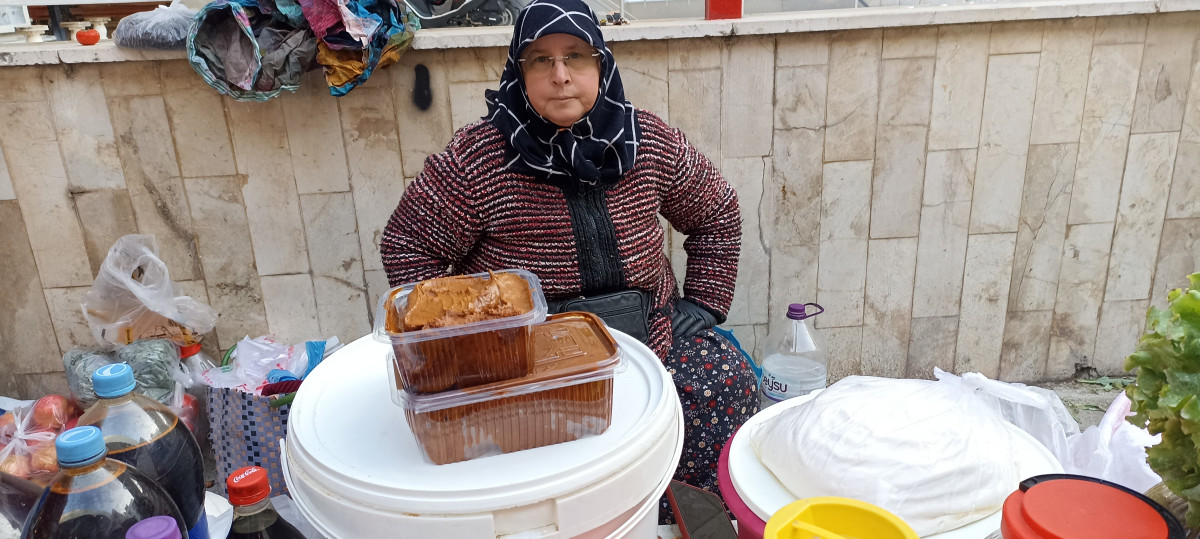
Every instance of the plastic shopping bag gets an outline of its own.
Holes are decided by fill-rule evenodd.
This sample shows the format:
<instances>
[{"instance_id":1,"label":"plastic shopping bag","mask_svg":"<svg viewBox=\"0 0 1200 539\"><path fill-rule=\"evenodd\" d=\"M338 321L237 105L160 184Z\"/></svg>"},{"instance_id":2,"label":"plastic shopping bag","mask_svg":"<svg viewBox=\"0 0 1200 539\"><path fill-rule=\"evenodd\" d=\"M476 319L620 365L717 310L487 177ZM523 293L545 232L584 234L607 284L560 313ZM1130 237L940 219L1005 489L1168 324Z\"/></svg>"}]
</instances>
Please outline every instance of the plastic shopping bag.
<instances>
[{"instance_id":1,"label":"plastic shopping bag","mask_svg":"<svg viewBox=\"0 0 1200 539\"><path fill-rule=\"evenodd\" d=\"M1062 463L1069 455L1068 439L1080 433L1078 425L1057 395L1052 390L990 379L979 373L965 373L960 377L935 368L934 375L938 381L959 383L1004 419L1032 436L1040 442Z\"/></svg>"},{"instance_id":2,"label":"plastic shopping bag","mask_svg":"<svg viewBox=\"0 0 1200 539\"><path fill-rule=\"evenodd\" d=\"M1123 391L1113 400L1098 426L1090 426L1082 433L1071 437L1067 441L1069 452L1067 457L1061 459L1065 472L1099 478L1125 486L1138 492L1144 492L1162 480L1147 464L1146 447L1156 445L1161 437L1128 423L1125 419L1131 412L1131 401Z\"/></svg>"},{"instance_id":3,"label":"plastic shopping bag","mask_svg":"<svg viewBox=\"0 0 1200 539\"><path fill-rule=\"evenodd\" d=\"M186 40L196 12L176 0L168 6L157 6L154 10L135 13L121 18L112 37L113 42L119 47L142 49L183 50L186 46Z\"/></svg>"},{"instance_id":4,"label":"plastic shopping bag","mask_svg":"<svg viewBox=\"0 0 1200 539\"><path fill-rule=\"evenodd\" d=\"M47 395L31 405L16 408L0 416L0 471L30 480L45 487L58 471L58 464L54 441L58 434L75 426L81 412L68 398L58 395Z\"/></svg>"},{"instance_id":5,"label":"plastic shopping bag","mask_svg":"<svg viewBox=\"0 0 1200 539\"><path fill-rule=\"evenodd\" d=\"M136 340L162 338L169 339L182 346L196 344L199 336L212 330L217 318L216 312L210 307L187 296L178 296L165 264L159 257L156 243L153 235L128 235L119 239L109 251L92 286L82 301L83 314L97 341L109 349L129 344Z\"/></svg>"}]
</instances>

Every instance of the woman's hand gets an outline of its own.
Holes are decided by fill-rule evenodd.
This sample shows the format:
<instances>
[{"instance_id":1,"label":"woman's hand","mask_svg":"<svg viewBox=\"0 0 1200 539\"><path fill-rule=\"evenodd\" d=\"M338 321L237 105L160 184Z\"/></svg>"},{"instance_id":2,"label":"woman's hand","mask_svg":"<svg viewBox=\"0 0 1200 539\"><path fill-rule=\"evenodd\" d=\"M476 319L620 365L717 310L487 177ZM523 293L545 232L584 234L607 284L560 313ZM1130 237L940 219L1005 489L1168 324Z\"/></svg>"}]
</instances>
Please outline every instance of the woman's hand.
<instances>
[{"instance_id":1,"label":"woman's hand","mask_svg":"<svg viewBox=\"0 0 1200 539\"><path fill-rule=\"evenodd\" d=\"M676 302L674 312L672 316L673 338L689 337L703 330L713 328L718 320L708 311L685 297Z\"/></svg>"}]
</instances>

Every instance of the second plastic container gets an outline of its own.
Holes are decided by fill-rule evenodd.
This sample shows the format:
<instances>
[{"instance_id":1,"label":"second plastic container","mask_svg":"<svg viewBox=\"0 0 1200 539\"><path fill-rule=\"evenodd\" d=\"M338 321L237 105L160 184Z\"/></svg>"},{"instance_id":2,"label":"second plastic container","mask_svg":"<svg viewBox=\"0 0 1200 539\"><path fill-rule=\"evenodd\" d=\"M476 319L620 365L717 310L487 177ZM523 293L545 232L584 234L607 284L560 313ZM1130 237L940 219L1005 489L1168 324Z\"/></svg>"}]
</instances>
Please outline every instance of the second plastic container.
<instances>
[{"instance_id":1,"label":"second plastic container","mask_svg":"<svg viewBox=\"0 0 1200 539\"><path fill-rule=\"evenodd\" d=\"M204 473L202 456L197 442L190 431L174 413L161 403L133 392L135 385L132 368L123 362L102 366L93 373L93 385L99 400L80 417L78 425L94 425L102 431L110 458L132 465L162 486L174 501L188 526L189 539L208 539L207 521L204 511Z\"/></svg>"},{"instance_id":2,"label":"second plastic container","mask_svg":"<svg viewBox=\"0 0 1200 539\"><path fill-rule=\"evenodd\" d=\"M429 395L414 394L406 391L394 392L394 401L404 408L415 437L429 459L436 464L444 464L575 440L588 435L600 434L608 428L612 413L612 376L621 359L617 345L599 318L589 313L574 312L555 315L530 329L533 372L524 377L458 390Z\"/></svg>"}]
</instances>

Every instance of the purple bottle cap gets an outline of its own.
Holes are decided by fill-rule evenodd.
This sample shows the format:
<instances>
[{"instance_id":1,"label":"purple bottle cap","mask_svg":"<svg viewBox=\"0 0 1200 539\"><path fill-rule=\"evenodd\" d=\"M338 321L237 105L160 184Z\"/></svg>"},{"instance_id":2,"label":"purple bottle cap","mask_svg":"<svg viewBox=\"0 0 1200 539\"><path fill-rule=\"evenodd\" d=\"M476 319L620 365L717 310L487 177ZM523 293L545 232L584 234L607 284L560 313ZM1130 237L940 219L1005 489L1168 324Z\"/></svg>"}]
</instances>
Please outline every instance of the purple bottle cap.
<instances>
[{"instance_id":1,"label":"purple bottle cap","mask_svg":"<svg viewBox=\"0 0 1200 539\"><path fill-rule=\"evenodd\" d=\"M794 303L789 305L787 316L789 319L796 320L803 320L807 318L815 316L822 313L823 309L819 304L813 303L800 304L798 303ZM815 309L810 312L806 311L806 307L811 306Z\"/></svg>"},{"instance_id":2,"label":"purple bottle cap","mask_svg":"<svg viewBox=\"0 0 1200 539\"><path fill-rule=\"evenodd\" d=\"M126 533L125 539L182 539L182 535L177 522L173 517L164 515L147 518L140 521L132 526Z\"/></svg>"}]
</instances>

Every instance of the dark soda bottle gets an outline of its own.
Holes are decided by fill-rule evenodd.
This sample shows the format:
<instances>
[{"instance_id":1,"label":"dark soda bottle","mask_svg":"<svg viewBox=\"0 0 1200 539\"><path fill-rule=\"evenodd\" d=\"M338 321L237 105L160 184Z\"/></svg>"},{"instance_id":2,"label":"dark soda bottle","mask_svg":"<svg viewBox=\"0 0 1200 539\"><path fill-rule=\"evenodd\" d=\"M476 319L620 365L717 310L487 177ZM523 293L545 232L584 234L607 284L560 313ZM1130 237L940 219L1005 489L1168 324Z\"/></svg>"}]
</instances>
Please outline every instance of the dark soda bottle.
<instances>
[{"instance_id":1,"label":"dark soda bottle","mask_svg":"<svg viewBox=\"0 0 1200 539\"><path fill-rule=\"evenodd\" d=\"M247 466L234 471L226 480L226 484L230 503L234 506L234 518L228 539L303 539L304 537L296 528L281 517L274 508L270 500L271 489L268 475L265 469L255 466Z\"/></svg>"},{"instance_id":2,"label":"dark soda bottle","mask_svg":"<svg viewBox=\"0 0 1200 539\"><path fill-rule=\"evenodd\" d=\"M141 520L154 516L165 515L172 518L181 532L186 529L179 511L164 489L140 471L122 462L107 458L103 435L97 427L87 426L73 428L59 435L55 443L60 470L36 504L26 522L22 537L29 539L124 539L128 530Z\"/></svg>"},{"instance_id":3,"label":"dark soda bottle","mask_svg":"<svg viewBox=\"0 0 1200 539\"><path fill-rule=\"evenodd\" d=\"M0 471L0 539L15 539L19 537L24 523L29 513L43 493L44 489L31 481Z\"/></svg>"},{"instance_id":4,"label":"dark soda bottle","mask_svg":"<svg viewBox=\"0 0 1200 539\"><path fill-rule=\"evenodd\" d=\"M197 442L190 431L170 409L154 400L133 392L135 384L132 367L125 363L116 363L101 367L92 373L93 388L99 400L80 417L78 425L94 425L102 431L108 451L108 457L132 465L161 485L178 507L187 526L189 539L208 539L207 519L204 513L204 472L202 456Z\"/></svg>"},{"instance_id":5,"label":"dark soda bottle","mask_svg":"<svg viewBox=\"0 0 1200 539\"><path fill-rule=\"evenodd\" d=\"M180 531L177 525L170 517L164 516L154 516L138 522L126 532L125 539L182 539Z\"/></svg>"}]
</instances>

